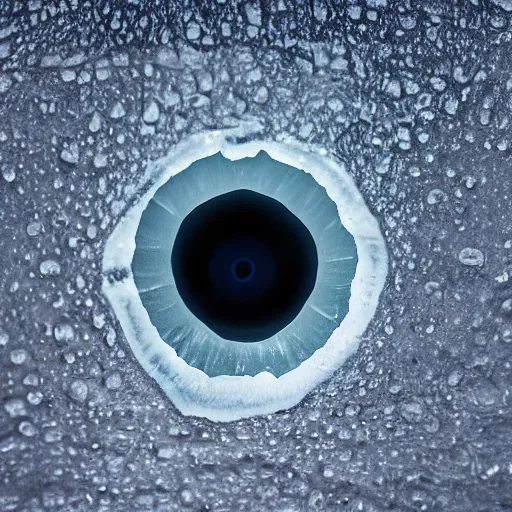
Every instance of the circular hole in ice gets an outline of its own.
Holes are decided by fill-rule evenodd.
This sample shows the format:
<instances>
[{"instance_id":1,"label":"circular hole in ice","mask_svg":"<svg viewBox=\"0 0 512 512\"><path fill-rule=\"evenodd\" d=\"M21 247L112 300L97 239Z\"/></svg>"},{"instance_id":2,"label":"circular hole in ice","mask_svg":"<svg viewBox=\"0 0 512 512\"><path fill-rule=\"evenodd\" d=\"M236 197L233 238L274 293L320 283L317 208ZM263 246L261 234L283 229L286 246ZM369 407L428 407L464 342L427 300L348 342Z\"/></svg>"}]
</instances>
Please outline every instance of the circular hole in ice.
<instances>
[{"instance_id":1,"label":"circular hole in ice","mask_svg":"<svg viewBox=\"0 0 512 512\"><path fill-rule=\"evenodd\" d=\"M104 290L112 305L135 356L182 413L226 421L254 415L271 413L295 405L310 391L334 372L358 346L360 338L374 314L387 272L387 252L377 221L371 214L353 181L340 163L311 148L301 147L292 141L286 143L266 142L232 143L231 134L216 132L195 136L174 148L167 157L150 165L140 189L146 191L128 210L107 241L104 257ZM179 289L180 273L173 269L172 256L181 226L192 212L210 200L242 192L262 196L278 203L297 219L311 237L317 259L315 272L308 271L310 288L295 285L301 297L291 315L262 315L263 321L244 324L228 314L221 323L213 310L201 317ZM210 245L211 253L201 264L204 281L212 288L219 273L231 280L231 285L220 284L222 293L230 292L230 287L261 284L257 274L260 266L271 276L280 270L271 249L253 233L245 231ZM275 268L256 249L248 250L251 244L264 243ZM214 252L229 254L220 258L220 267L215 264ZM216 330L220 322L226 331Z\"/></svg>"}]
</instances>

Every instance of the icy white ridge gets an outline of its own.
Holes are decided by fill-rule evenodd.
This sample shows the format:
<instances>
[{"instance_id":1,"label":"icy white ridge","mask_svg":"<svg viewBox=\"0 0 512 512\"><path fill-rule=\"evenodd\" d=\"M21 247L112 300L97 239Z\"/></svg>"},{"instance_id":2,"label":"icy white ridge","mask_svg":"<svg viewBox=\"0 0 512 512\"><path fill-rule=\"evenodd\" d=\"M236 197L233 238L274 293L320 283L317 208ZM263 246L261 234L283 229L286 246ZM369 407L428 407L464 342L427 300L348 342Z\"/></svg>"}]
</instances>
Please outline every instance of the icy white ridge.
<instances>
[{"instance_id":1,"label":"icy white ridge","mask_svg":"<svg viewBox=\"0 0 512 512\"><path fill-rule=\"evenodd\" d=\"M239 130L233 131L217 131L196 135L179 144L162 160L149 164L144 181L153 184L142 198L130 209L114 230L106 245L103 262L104 278L103 289L115 312L136 358L183 414L204 417L214 421L231 421L246 417L272 413L294 406L317 385L332 375L357 348L362 334L375 313L387 273L388 264L386 247L376 219L372 216L352 179L341 164L327 157L327 152L292 140L280 141L256 141L240 144L231 141L246 135ZM234 160L254 156L261 150L266 151L271 158L311 174L335 203L342 223L355 239L358 255L357 270L351 286L349 312L325 344L299 366L278 378L265 371L254 376L209 376L188 364L176 354L175 350L162 340L142 304L130 271L135 247L135 235L143 212L156 191L173 176L190 166L195 161L221 152L227 159ZM121 281L110 281L108 275L123 269L129 277Z\"/></svg>"}]
</instances>

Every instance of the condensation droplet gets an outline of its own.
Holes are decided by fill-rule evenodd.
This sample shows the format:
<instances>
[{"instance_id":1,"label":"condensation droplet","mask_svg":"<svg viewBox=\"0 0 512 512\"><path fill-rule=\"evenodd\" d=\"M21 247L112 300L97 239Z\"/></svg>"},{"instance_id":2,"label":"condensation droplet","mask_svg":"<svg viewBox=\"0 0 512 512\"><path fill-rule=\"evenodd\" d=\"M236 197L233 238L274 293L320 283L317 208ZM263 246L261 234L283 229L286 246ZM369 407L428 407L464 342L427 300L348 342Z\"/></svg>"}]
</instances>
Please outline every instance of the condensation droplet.
<instances>
[{"instance_id":1,"label":"condensation droplet","mask_svg":"<svg viewBox=\"0 0 512 512\"><path fill-rule=\"evenodd\" d=\"M155 102L157 101L152 101L148 106L144 112L143 117L144 122L148 124L153 124L157 122L159 118L160 114L159 105Z\"/></svg>"},{"instance_id":2,"label":"condensation droplet","mask_svg":"<svg viewBox=\"0 0 512 512\"><path fill-rule=\"evenodd\" d=\"M78 402L82 403L86 401L88 394L88 387L86 383L82 380L77 379L71 383L68 393L69 393L70 398Z\"/></svg>"},{"instance_id":3,"label":"condensation droplet","mask_svg":"<svg viewBox=\"0 0 512 512\"><path fill-rule=\"evenodd\" d=\"M40 273L45 276L48 275L53 276L60 275L61 269L60 264L54 260L50 259L48 260L44 260L40 265L39 270L40 268Z\"/></svg>"},{"instance_id":4,"label":"condensation droplet","mask_svg":"<svg viewBox=\"0 0 512 512\"><path fill-rule=\"evenodd\" d=\"M429 205L433 205L438 204L438 203L447 201L447 197L446 193L439 189L432 189L428 194L427 198L427 202Z\"/></svg>"},{"instance_id":5,"label":"condensation droplet","mask_svg":"<svg viewBox=\"0 0 512 512\"><path fill-rule=\"evenodd\" d=\"M475 248L468 247L461 250L458 257L459 261L464 265L469 266L476 266L480 267L484 265L484 256L482 252Z\"/></svg>"},{"instance_id":6,"label":"condensation droplet","mask_svg":"<svg viewBox=\"0 0 512 512\"><path fill-rule=\"evenodd\" d=\"M57 324L54 328L54 336L57 342L68 343L74 339L74 330L72 326L64 323L65 324Z\"/></svg>"},{"instance_id":7,"label":"condensation droplet","mask_svg":"<svg viewBox=\"0 0 512 512\"><path fill-rule=\"evenodd\" d=\"M15 172L12 168L8 167L10 168L3 168L2 171L2 175L5 180L6 181L10 183L11 182L13 182L16 176Z\"/></svg>"},{"instance_id":8,"label":"condensation droplet","mask_svg":"<svg viewBox=\"0 0 512 512\"><path fill-rule=\"evenodd\" d=\"M42 230L42 224L38 221L33 221L28 224L26 230L28 235L32 237L36 236L40 234Z\"/></svg>"},{"instance_id":9,"label":"condensation droplet","mask_svg":"<svg viewBox=\"0 0 512 512\"><path fill-rule=\"evenodd\" d=\"M19 426L18 429L21 434L26 437L33 437L37 434L37 430L35 426L29 421L22 421Z\"/></svg>"},{"instance_id":10,"label":"condensation droplet","mask_svg":"<svg viewBox=\"0 0 512 512\"><path fill-rule=\"evenodd\" d=\"M23 349L16 349L12 351L11 350L10 358L12 363L16 365L22 365L27 359L27 355L28 357L27 351Z\"/></svg>"}]
</instances>

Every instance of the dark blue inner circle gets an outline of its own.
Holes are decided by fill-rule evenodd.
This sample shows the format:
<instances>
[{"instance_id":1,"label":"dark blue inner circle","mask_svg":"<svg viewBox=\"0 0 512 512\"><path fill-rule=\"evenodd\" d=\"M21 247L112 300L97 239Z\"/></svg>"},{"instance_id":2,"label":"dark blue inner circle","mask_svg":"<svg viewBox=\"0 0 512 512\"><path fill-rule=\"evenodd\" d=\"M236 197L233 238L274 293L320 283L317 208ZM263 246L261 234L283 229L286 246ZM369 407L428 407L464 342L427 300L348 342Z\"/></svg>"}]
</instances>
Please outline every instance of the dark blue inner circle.
<instances>
[{"instance_id":1,"label":"dark blue inner circle","mask_svg":"<svg viewBox=\"0 0 512 512\"><path fill-rule=\"evenodd\" d=\"M252 301L261 296L268 290L275 278L276 272L276 265L271 251L262 243L254 237L244 236L224 241L215 248L209 262L209 276L213 287L218 296L243 301Z\"/></svg>"},{"instance_id":2,"label":"dark blue inner circle","mask_svg":"<svg viewBox=\"0 0 512 512\"><path fill-rule=\"evenodd\" d=\"M318 261L316 246L310 233L303 223L283 205L274 199L249 190L238 190L214 198L200 205L187 215L180 226L172 249L171 262L177 289L184 302L193 314L221 337L232 340L248 342L261 341L274 335L291 322L298 314L313 290L316 280Z\"/></svg>"},{"instance_id":3,"label":"dark blue inner circle","mask_svg":"<svg viewBox=\"0 0 512 512\"><path fill-rule=\"evenodd\" d=\"M251 280L254 276L256 271L256 266L253 260L249 258L245 257L240 257L234 261L231 266L231 271L234 278L239 282L246 283Z\"/></svg>"}]
</instances>

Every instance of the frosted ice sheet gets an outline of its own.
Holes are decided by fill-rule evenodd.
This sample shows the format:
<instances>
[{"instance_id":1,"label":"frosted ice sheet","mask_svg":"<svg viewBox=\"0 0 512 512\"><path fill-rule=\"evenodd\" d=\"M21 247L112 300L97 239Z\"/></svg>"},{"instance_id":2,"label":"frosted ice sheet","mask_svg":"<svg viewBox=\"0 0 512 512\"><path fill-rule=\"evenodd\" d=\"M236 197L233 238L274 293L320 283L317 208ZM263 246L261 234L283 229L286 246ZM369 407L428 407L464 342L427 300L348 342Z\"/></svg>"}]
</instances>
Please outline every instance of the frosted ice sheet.
<instances>
[{"instance_id":1,"label":"frosted ice sheet","mask_svg":"<svg viewBox=\"0 0 512 512\"><path fill-rule=\"evenodd\" d=\"M279 143L257 141L240 144L233 143L234 136L244 136L241 132L217 131L194 136L175 147L168 156L148 167L145 181L152 184L144 195L129 211L113 232L106 245L103 262L104 278L103 288L115 311L135 356L183 414L205 417L215 421L230 421L249 416L272 413L295 405L313 388L332 374L357 348L360 337L375 312L387 272L387 252L377 221L370 213L353 181L341 165L328 158L324 151L288 140ZM326 191L337 206L342 223L353 236L357 246L358 263L352 285L348 313L326 343L295 369L277 378L266 371L253 376L220 376L210 377L200 370L192 367L179 357L174 349L162 340L142 304L131 274L131 265L135 247L135 235L143 212L158 189L171 177L190 166L196 160L210 156L220 151L227 158L233 160L254 156L262 149L273 159L309 172ZM119 280L114 276L128 276Z\"/></svg>"}]
</instances>

